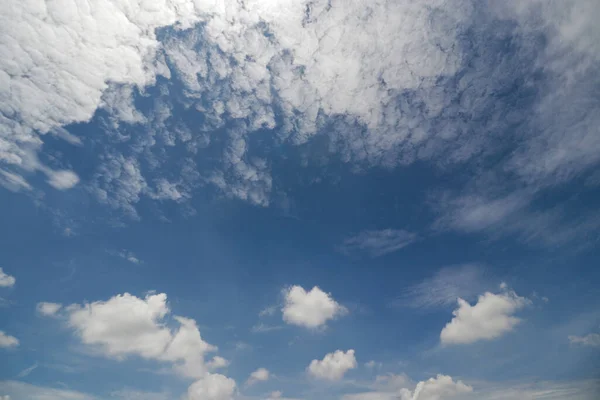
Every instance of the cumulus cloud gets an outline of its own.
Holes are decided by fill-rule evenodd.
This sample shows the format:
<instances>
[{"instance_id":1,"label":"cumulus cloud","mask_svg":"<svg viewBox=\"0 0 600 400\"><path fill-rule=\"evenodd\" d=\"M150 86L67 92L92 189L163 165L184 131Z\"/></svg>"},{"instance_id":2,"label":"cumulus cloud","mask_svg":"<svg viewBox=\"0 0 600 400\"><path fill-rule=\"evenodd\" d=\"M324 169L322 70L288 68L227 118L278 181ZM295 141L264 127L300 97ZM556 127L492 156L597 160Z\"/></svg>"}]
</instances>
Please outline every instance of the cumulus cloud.
<instances>
[{"instance_id":1,"label":"cumulus cloud","mask_svg":"<svg viewBox=\"0 0 600 400\"><path fill-rule=\"evenodd\" d=\"M270 376L270 373L267 369L263 368L259 368L251 373L249 379L248 377L247 384L250 385L255 384L255 383L269 380Z\"/></svg>"},{"instance_id":2,"label":"cumulus cloud","mask_svg":"<svg viewBox=\"0 0 600 400\"><path fill-rule=\"evenodd\" d=\"M62 304L58 303L46 302L41 302L37 304L36 309L39 314L43 316L53 316L57 314L61 309L62 308Z\"/></svg>"},{"instance_id":3,"label":"cumulus cloud","mask_svg":"<svg viewBox=\"0 0 600 400\"><path fill-rule=\"evenodd\" d=\"M308 292L300 286L296 285L284 290L285 303L282 309L283 316L283 320L289 324L301 326L308 328L315 328L324 327L327 321L346 314L348 312L346 308L335 301L331 295L322 291L319 287L315 286Z\"/></svg>"},{"instance_id":4,"label":"cumulus cloud","mask_svg":"<svg viewBox=\"0 0 600 400\"><path fill-rule=\"evenodd\" d=\"M332 353L328 353L322 360L312 360L307 368L307 372L312 376L318 379L333 381L337 381L343 378L346 372L357 367L357 363L354 350L351 349L345 352L338 350Z\"/></svg>"},{"instance_id":5,"label":"cumulus cloud","mask_svg":"<svg viewBox=\"0 0 600 400\"><path fill-rule=\"evenodd\" d=\"M487 292L480 296L476 304L472 306L466 301L460 298L458 300L458 308L453 311L454 318L442 329L440 336L441 343L446 345L453 344L467 344L482 340L492 340L512 331L522 320L514 316L517 311L531 302L527 299L519 296L514 291L505 291L499 294Z\"/></svg>"},{"instance_id":6,"label":"cumulus cloud","mask_svg":"<svg viewBox=\"0 0 600 400\"><path fill-rule=\"evenodd\" d=\"M99 351L109 357L122 358L133 355L147 359L171 363L175 371L185 377L197 379L189 388L188 395L190 400L210 398L217 400L229 398L235 387L235 381L218 374L210 374L209 370L225 367L229 363L221 357L215 357L209 362L205 362L205 355L218 349L203 340L194 320L179 316L172 317L180 325L175 329L170 329L165 323L165 318L170 313L166 293L151 294L142 299L127 293L113 297L106 301L99 301L82 305L75 304L67 307L69 325L75 330L83 343L94 347Z\"/></svg>"},{"instance_id":7,"label":"cumulus cloud","mask_svg":"<svg viewBox=\"0 0 600 400\"><path fill-rule=\"evenodd\" d=\"M572 335L568 337L570 343L573 344L585 346L590 347L600 347L600 334L593 333L583 336L578 336Z\"/></svg>"},{"instance_id":8,"label":"cumulus cloud","mask_svg":"<svg viewBox=\"0 0 600 400\"><path fill-rule=\"evenodd\" d=\"M4 272L2 268L0 266L0 287L13 287L16 282L16 278Z\"/></svg>"},{"instance_id":9,"label":"cumulus cloud","mask_svg":"<svg viewBox=\"0 0 600 400\"><path fill-rule=\"evenodd\" d=\"M411 385L409 380L404 376L378 377L376 384L380 390L362 393L343 395L342 400L391 400L395 399L406 400L438 400L451 399L461 395L467 394L472 392L473 388L465 384L459 380L455 382L450 376L439 374L436 377L423 381L418 382L413 390L407 389ZM392 385L382 386L380 381L386 381L392 379Z\"/></svg>"},{"instance_id":10,"label":"cumulus cloud","mask_svg":"<svg viewBox=\"0 0 600 400\"><path fill-rule=\"evenodd\" d=\"M193 383L188 389L186 400L231 400L234 395L236 387L235 381L220 374L210 374L204 378Z\"/></svg>"},{"instance_id":11,"label":"cumulus cloud","mask_svg":"<svg viewBox=\"0 0 600 400\"><path fill-rule=\"evenodd\" d=\"M0 330L0 348L13 348L18 346L19 344L19 340L15 337L7 334L3 331Z\"/></svg>"},{"instance_id":12,"label":"cumulus cloud","mask_svg":"<svg viewBox=\"0 0 600 400\"><path fill-rule=\"evenodd\" d=\"M403 230L387 229L375 231L371 230L362 232L357 235L345 239L341 249L344 253L349 253L355 250L365 251L374 257L382 256L394 252L403 248L417 240L418 236L414 233Z\"/></svg>"}]
</instances>

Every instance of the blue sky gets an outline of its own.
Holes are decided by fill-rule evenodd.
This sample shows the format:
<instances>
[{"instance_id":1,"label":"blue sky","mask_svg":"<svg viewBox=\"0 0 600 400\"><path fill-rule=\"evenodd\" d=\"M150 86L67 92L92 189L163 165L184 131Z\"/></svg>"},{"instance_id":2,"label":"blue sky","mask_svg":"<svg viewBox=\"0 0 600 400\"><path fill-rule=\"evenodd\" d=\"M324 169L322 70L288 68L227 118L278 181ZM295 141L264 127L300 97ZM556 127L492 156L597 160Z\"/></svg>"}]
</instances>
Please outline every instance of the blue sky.
<instances>
[{"instance_id":1,"label":"blue sky","mask_svg":"<svg viewBox=\"0 0 600 400\"><path fill-rule=\"evenodd\" d=\"M59 2L22 1L0 11L0 357L0 400L197 400L338 399L343 400L596 399L600 392L600 250L600 97L600 7L593 1L391 1L279 0L213 1L67 0Z\"/></svg>"}]
</instances>

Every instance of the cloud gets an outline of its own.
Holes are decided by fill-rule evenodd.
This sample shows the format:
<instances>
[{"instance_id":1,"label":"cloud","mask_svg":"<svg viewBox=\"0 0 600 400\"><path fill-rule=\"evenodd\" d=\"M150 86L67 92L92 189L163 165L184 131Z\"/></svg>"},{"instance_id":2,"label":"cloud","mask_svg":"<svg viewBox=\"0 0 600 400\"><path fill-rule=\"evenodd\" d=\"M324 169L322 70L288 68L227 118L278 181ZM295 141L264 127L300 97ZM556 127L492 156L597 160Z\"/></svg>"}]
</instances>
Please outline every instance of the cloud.
<instances>
[{"instance_id":1,"label":"cloud","mask_svg":"<svg viewBox=\"0 0 600 400\"><path fill-rule=\"evenodd\" d=\"M160 393L150 392L128 389L124 389L122 390L114 391L110 393L110 398L117 400L169 400L174 397L166 393Z\"/></svg>"},{"instance_id":2,"label":"cloud","mask_svg":"<svg viewBox=\"0 0 600 400\"><path fill-rule=\"evenodd\" d=\"M315 328L324 327L327 321L346 314L348 312L346 308L335 301L330 294L323 292L319 287L315 286L308 292L300 286L296 285L284 290L285 303L282 309L283 316L283 320L289 324L301 326L308 328Z\"/></svg>"},{"instance_id":3,"label":"cloud","mask_svg":"<svg viewBox=\"0 0 600 400\"><path fill-rule=\"evenodd\" d=\"M0 287L12 287L16 283L16 279L15 277L5 273L1 267L0 268Z\"/></svg>"},{"instance_id":4,"label":"cloud","mask_svg":"<svg viewBox=\"0 0 600 400\"><path fill-rule=\"evenodd\" d=\"M512 331L522 320L513 316L520 309L529 304L531 300L518 296L514 291L505 291L499 294L487 292L480 296L476 304L472 306L466 301L460 298L458 300L458 308L453 311L454 318L442 329L440 336L441 343L445 345L454 344L467 344L482 340L492 340Z\"/></svg>"},{"instance_id":5,"label":"cloud","mask_svg":"<svg viewBox=\"0 0 600 400\"><path fill-rule=\"evenodd\" d=\"M252 385L258 382L268 381L270 377L270 373L267 369L263 368L259 368L251 373L249 379L248 377L247 383L248 385Z\"/></svg>"},{"instance_id":6,"label":"cloud","mask_svg":"<svg viewBox=\"0 0 600 400\"><path fill-rule=\"evenodd\" d=\"M312 360L307 368L307 372L312 376L318 379L333 381L338 381L342 379L346 372L357 367L357 362L354 353L356 353L352 349L345 352L338 350L332 353L328 353L322 360Z\"/></svg>"},{"instance_id":7,"label":"cloud","mask_svg":"<svg viewBox=\"0 0 600 400\"><path fill-rule=\"evenodd\" d=\"M256 333L264 333L283 329L284 327L285 326L275 325L267 325L263 323L258 323L251 328L251 332Z\"/></svg>"},{"instance_id":8,"label":"cloud","mask_svg":"<svg viewBox=\"0 0 600 400\"><path fill-rule=\"evenodd\" d=\"M414 233L403 230L386 229L377 231L364 231L355 236L345 239L341 249L344 253L349 253L354 250L359 250L367 252L373 257L383 256L401 249L407 246L417 240L418 236Z\"/></svg>"},{"instance_id":9,"label":"cloud","mask_svg":"<svg viewBox=\"0 0 600 400\"><path fill-rule=\"evenodd\" d=\"M115 255L134 264L141 264L142 262L133 252L125 249L123 249L119 251L109 251L109 254Z\"/></svg>"},{"instance_id":10,"label":"cloud","mask_svg":"<svg viewBox=\"0 0 600 400\"><path fill-rule=\"evenodd\" d=\"M584 336L575 336L573 335L568 337L570 343L584 346L589 347L600 347L600 334L592 333Z\"/></svg>"},{"instance_id":11,"label":"cloud","mask_svg":"<svg viewBox=\"0 0 600 400\"><path fill-rule=\"evenodd\" d=\"M395 399L406 400L442 400L449 399L472 392L473 388L465 384L460 380L455 382L450 376L439 374L435 378L431 378L425 381L418 382L413 390L409 390L410 381L405 376L400 376L401 380L393 379L394 385L389 386L376 391L344 395L342 400L391 400ZM378 377L379 382L385 377Z\"/></svg>"},{"instance_id":12,"label":"cloud","mask_svg":"<svg viewBox=\"0 0 600 400\"><path fill-rule=\"evenodd\" d=\"M230 362L224 358L219 356L214 356L211 361L208 362L207 365L210 370L220 369L229 366Z\"/></svg>"},{"instance_id":13,"label":"cloud","mask_svg":"<svg viewBox=\"0 0 600 400\"><path fill-rule=\"evenodd\" d=\"M39 365L38 366L37 362L31 366L27 368L18 373L17 378L23 378L27 376L36 369L37 369Z\"/></svg>"},{"instance_id":14,"label":"cloud","mask_svg":"<svg viewBox=\"0 0 600 400\"><path fill-rule=\"evenodd\" d=\"M97 398L91 395L72 390L51 388L51 387L38 386L18 381L0 381L0 393L5 393L5 398L9 398L11 400L98 400Z\"/></svg>"},{"instance_id":15,"label":"cloud","mask_svg":"<svg viewBox=\"0 0 600 400\"><path fill-rule=\"evenodd\" d=\"M57 314L61 309L62 308L62 304L58 303L46 302L41 302L37 304L36 309L39 314L43 316L53 316Z\"/></svg>"},{"instance_id":16,"label":"cloud","mask_svg":"<svg viewBox=\"0 0 600 400\"><path fill-rule=\"evenodd\" d=\"M259 312L259 317L263 317L270 316L274 315L277 311L277 306L269 306Z\"/></svg>"},{"instance_id":17,"label":"cloud","mask_svg":"<svg viewBox=\"0 0 600 400\"><path fill-rule=\"evenodd\" d=\"M211 374L194 383L189 387L186 400L231 400L234 395L236 387L235 381L220 374Z\"/></svg>"},{"instance_id":18,"label":"cloud","mask_svg":"<svg viewBox=\"0 0 600 400\"><path fill-rule=\"evenodd\" d=\"M16 338L12 336L7 334L3 331L0 330L0 348L13 348L18 346L20 341Z\"/></svg>"},{"instance_id":19,"label":"cloud","mask_svg":"<svg viewBox=\"0 0 600 400\"><path fill-rule=\"evenodd\" d=\"M72 171L53 171L39 162L33 153L42 148L42 134L55 131L66 124L88 121L102 102L102 96L110 82L142 86L154 83L155 75L152 65L157 45L154 29L178 23L183 28L198 20L192 1L182 0L153 2L152 7L141 1L119 1L97 0L89 7L78 7L76 3L70 0L66 3L54 4L39 8L35 2L25 1L1 12L0 18L7 31L0 40L0 161L11 166L13 174L38 169L47 174L51 185L59 189L71 188L78 179Z\"/></svg>"},{"instance_id":20,"label":"cloud","mask_svg":"<svg viewBox=\"0 0 600 400\"><path fill-rule=\"evenodd\" d=\"M481 266L476 264L467 264L463 265L445 267L439 270L432 276L425 279L421 282L405 289L402 297L393 303L397 305L406 305L416 308L425 309L450 306L455 304L458 298L471 298L482 291L483 287L483 270Z\"/></svg>"},{"instance_id":21,"label":"cloud","mask_svg":"<svg viewBox=\"0 0 600 400\"><path fill-rule=\"evenodd\" d=\"M365 366L366 367L370 369L379 368L383 367L381 362L377 362L373 360L370 360L364 364Z\"/></svg>"}]
</instances>

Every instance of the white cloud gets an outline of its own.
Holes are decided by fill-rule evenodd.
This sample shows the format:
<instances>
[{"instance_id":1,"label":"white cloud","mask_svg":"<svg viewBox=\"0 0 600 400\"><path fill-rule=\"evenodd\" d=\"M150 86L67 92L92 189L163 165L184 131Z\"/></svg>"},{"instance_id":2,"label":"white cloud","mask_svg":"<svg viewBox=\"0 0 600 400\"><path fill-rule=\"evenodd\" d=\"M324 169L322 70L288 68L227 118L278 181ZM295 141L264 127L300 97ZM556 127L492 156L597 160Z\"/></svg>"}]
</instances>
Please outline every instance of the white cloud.
<instances>
[{"instance_id":1,"label":"white cloud","mask_svg":"<svg viewBox=\"0 0 600 400\"><path fill-rule=\"evenodd\" d=\"M6 334L4 331L0 330L0 348L10 348L17 347L19 344L19 340L13 336Z\"/></svg>"},{"instance_id":2,"label":"white cloud","mask_svg":"<svg viewBox=\"0 0 600 400\"><path fill-rule=\"evenodd\" d=\"M342 379L346 372L357 367L357 362L354 354L354 350L351 349L345 352L338 350L332 353L328 353L322 360L312 360L307 369L308 373L312 376L319 379L334 381Z\"/></svg>"},{"instance_id":3,"label":"white cloud","mask_svg":"<svg viewBox=\"0 0 600 400\"><path fill-rule=\"evenodd\" d=\"M38 313L44 316L53 316L57 314L61 309L62 308L62 304L58 303L46 302L41 302L37 304L36 309Z\"/></svg>"},{"instance_id":4,"label":"white cloud","mask_svg":"<svg viewBox=\"0 0 600 400\"><path fill-rule=\"evenodd\" d=\"M214 370L224 368L228 366L229 366L230 362L226 359L222 357L218 356L214 356L207 364L207 365L210 370Z\"/></svg>"},{"instance_id":5,"label":"white cloud","mask_svg":"<svg viewBox=\"0 0 600 400\"><path fill-rule=\"evenodd\" d=\"M374 257L382 256L399 250L407 246L417 240L418 236L414 233L403 230L387 229L375 231L371 230L362 232L345 240L341 249L344 252L348 253L356 249L367 252Z\"/></svg>"},{"instance_id":6,"label":"white cloud","mask_svg":"<svg viewBox=\"0 0 600 400\"><path fill-rule=\"evenodd\" d=\"M458 308L453 311L454 318L442 329L440 337L442 344L467 344L482 340L489 340L497 338L513 330L521 320L513 315L530 302L527 298L520 297L510 290L498 294L487 292L479 297L477 303L473 306L463 299L458 298Z\"/></svg>"},{"instance_id":7,"label":"white cloud","mask_svg":"<svg viewBox=\"0 0 600 400\"><path fill-rule=\"evenodd\" d=\"M83 343L97 347L99 351L110 357L122 358L132 354L148 359L172 362L176 371L184 376L198 378L203 376L208 372L203 356L208 352L215 351L217 348L205 342L201 337L195 321L179 316L173 317L179 324L178 330L172 330L164 325L164 319L170 311L166 302L167 298L165 294L147 295L145 300L126 293L115 296L108 300L81 305L72 305L67 308L69 315L69 325L75 329ZM218 365L221 360L216 360L214 366Z\"/></svg>"},{"instance_id":8,"label":"white cloud","mask_svg":"<svg viewBox=\"0 0 600 400\"><path fill-rule=\"evenodd\" d=\"M370 369L379 368L381 368L382 364L381 362L378 362L374 360L370 360L364 364L365 366L366 367Z\"/></svg>"},{"instance_id":9,"label":"white cloud","mask_svg":"<svg viewBox=\"0 0 600 400\"><path fill-rule=\"evenodd\" d=\"M247 384L250 385L254 384L258 382L268 381L270 377L270 373L267 369L263 368L258 368L257 370L253 371L247 381Z\"/></svg>"},{"instance_id":10,"label":"white cloud","mask_svg":"<svg viewBox=\"0 0 600 400\"><path fill-rule=\"evenodd\" d=\"M285 302L282 312L284 321L290 324L302 326L309 328L317 328L325 326L327 321L343 315L348 312L346 308L335 301L330 294L324 292L316 286L307 292L304 288L296 285L284 290Z\"/></svg>"},{"instance_id":11,"label":"white cloud","mask_svg":"<svg viewBox=\"0 0 600 400\"><path fill-rule=\"evenodd\" d=\"M0 287L13 287L16 282L16 281L15 277L8 274L4 272L2 268L0 266Z\"/></svg>"},{"instance_id":12,"label":"white cloud","mask_svg":"<svg viewBox=\"0 0 600 400\"><path fill-rule=\"evenodd\" d=\"M263 317L270 316L274 315L277 311L277 306L269 306L259 312L259 317Z\"/></svg>"},{"instance_id":13,"label":"white cloud","mask_svg":"<svg viewBox=\"0 0 600 400\"><path fill-rule=\"evenodd\" d=\"M235 381L220 374L210 374L204 378L195 382L189 387L186 400L231 400L234 395L236 387Z\"/></svg>"},{"instance_id":14,"label":"white cloud","mask_svg":"<svg viewBox=\"0 0 600 400\"><path fill-rule=\"evenodd\" d=\"M251 332L256 333L263 333L275 331L283 329L285 327L278 325L269 325L262 323L258 323L251 328Z\"/></svg>"},{"instance_id":15,"label":"white cloud","mask_svg":"<svg viewBox=\"0 0 600 400\"><path fill-rule=\"evenodd\" d=\"M97 398L91 395L72 390L38 386L18 381L0 381L0 392L5 394L4 398L8 398L11 400L97 400Z\"/></svg>"},{"instance_id":16,"label":"white cloud","mask_svg":"<svg viewBox=\"0 0 600 400\"><path fill-rule=\"evenodd\" d=\"M575 336L573 335L568 337L570 343L584 346L593 347L600 347L600 334L595 333L591 333L584 336Z\"/></svg>"},{"instance_id":17,"label":"white cloud","mask_svg":"<svg viewBox=\"0 0 600 400\"><path fill-rule=\"evenodd\" d=\"M73 122L88 121L101 103L102 95L110 82L144 86L154 81L154 73L151 65L156 48L155 29L177 23L186 28L198 19L191 0L145 2L137 0L129 1L95 0L83 7L73 0L57 3L49 3L43 8L34 0L16 2L14 7L3 8L0 14L0 22L5 29L0 39L0 160L21 171L41 170L48 175L50 184L59 189L71 188L78 179L72 171L53 171L39 163L32 153L40 149L42 142L41 135Z\"/></svg>"},{"instance_id":18,"label":"white cloud","mask_svg":"<svg viewBox=\"0 0 600 400\"><path fill-rule=\"evenodd\" d=\"M431 378L426 381L418 382L413 390L407 389L411 385L410 380L404 376L395 376L379 377L376 383L377 391L344 395L342 400L442 400L455 398L458 396L471 393L474 389L460 381L455 381L449 376L438 374L435 378ZM382 385L382 381L386 384L388 379L393 384Z\"/></svg>"},{"instance_id":19,"label":"white cloud","mask_svg":"<svg viewBox=\"0 0 600 400\"><path fill-rule=\"evenodd\" d=\"M173 398L173 396L167 393L163 393L149 392L130 389L125 389L111 392L110 397L111 399L120 400L169 400Z\"/></svg>"}]
</instances>

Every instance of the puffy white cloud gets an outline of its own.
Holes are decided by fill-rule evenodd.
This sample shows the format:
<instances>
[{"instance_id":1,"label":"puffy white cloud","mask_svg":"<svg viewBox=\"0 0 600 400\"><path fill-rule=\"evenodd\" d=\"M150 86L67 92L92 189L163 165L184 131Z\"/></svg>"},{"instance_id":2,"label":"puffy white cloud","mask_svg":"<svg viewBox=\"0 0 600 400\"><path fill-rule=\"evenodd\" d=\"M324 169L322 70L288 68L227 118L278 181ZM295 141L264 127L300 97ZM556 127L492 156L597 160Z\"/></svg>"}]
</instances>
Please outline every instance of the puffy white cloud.
<instances>
[{"instance_id":1,"label":"puffy white cloud","mask_svg":"<svg viewBox=\"0 0 600 400\"><path fill-rule=\"evenodd\" d=\"M237 384L231 379L219 374L210 374L194 383L188 388L187 399L185 400L229 400L233 398Z\"/></svg>"},{"instance_id":2,"label":"puffy white cloud","mask_svg":"<svg viewBox=\"0 0 600 400\"><path fill-rule=\"evenodd\" d=\"M531 302L527 299L519 296L512 291L505 291L499 294L487 292L479 297L477 303L473 306L463 299L458 298L458 308L453 311L454 318L442 329L440 336L442 344L463 344L472 343L481 340L489 340L497 338L508 332L512 331L521 320L513 315L520 309Z\"/></svg>"},{"instance_id":3,"label":"puffy white cloud","mask_svg":"<svg viewBox=\"0 0 600 400\"><path fill-rule=\"evenodd\" d=\"M270 376L270 372L267 369L263 368L258 368L257 370L253 371L247 381L247 385L251 385L255 383L269 380Z\"/></svg>"},{"instance_id":4,"label":"puffy white cloud","mask_svg":"<svg viewBox=\"0 0 600 400\"><path fill-rule=\"evenodd\" d=\"M0 287L13 287L16 282L16 278L4 272L2 268L0 266Z\"/></svg>"},{"instance_id":5,"label":"puffy white cloud","mask_svg":"<svg viewBox=\"0 0 600 400\"><path fill-rule=\"evenodd\" d=\"M36 309L39 314L45 316L53 316L57 314L61 309L62 308L62 304L58 303L46 302L41 302L37 304Z\"/></svg>"},{"instance_id":6,"label":"puffy white cloud","mask_svg":"<svg viewBox=\"0 0 600 400\"><path fill-rule=\"evenodd\" d=\"M451 399L461 395L471 393L474 389L460 381L455 381L449 376L438 374L436 377L423 381L418 382L413 391L407 388L413 385L407 377L403 375L397 376L388 376L378 377L375 386L378 390L369 392L344 395L342 400L392 400L396 399L405 400L440 400Z\"/></svg>"},{"instance_id":7,"label":"puffy white cloud","mask_svg":"<svg viewBox=\"0 0 600 400\"><path fill-rule=\"evenodd\" d=\"M16 347L19 345L19 341L16 337L6 334L4 331L0 330L0 348L11 348Z\"/></svg>"},{"instance_id":8,"label":"puffy white cloud","mask_svg":"<svg viewBox=\"0 0 600 400\"><path fill-rule=\"evenodd\" d=\"M450 376L438 374L435 378L430 378L429 380L419 382L411 395L409 392L405 392L403 397L401 396L402 400L439 400L452 398L460 394L472 392L473 388L460 381L454 382Z\"/></svg>"},{"instance_id":9,"label":"puffy white cloud","mask_svg":"<svg viewBox=\"0 0 600 400\"><path fill-rule=\"evenodd\" d=\"M584 336L576 336L572 335L568 337L570 343L584 346L595 347L600 347L600 334L592 333Z\"/></svg>"},{"instance_id":10,"label":"puffy white cloud","mask_svg":"<svg viewBox=\"0 0 600 400\"><path fill-rule=\"evenodd\" d=\"M308 373L312 376L319 379L334 381L342 379L346 372L357 367L357 363L354 350L351 349L345 352L338 350L332 353L328 353L322 360L312 360L307 369Z\"/></svg>"},{"instance_id":11,"label":"puffy white cloud","mask_svg":"<svg viewBox=\"0 0 600 400\"><path fill-rule=\"evenodd\" d=\"M283 316L283 320L290 324L302 326L309 328L317 328L325 326L327 321L343 315L348 312L346 308L335 301L330 294L323 292L319 287L315 286L308 292L300 286L296 285L284 290L285 303L282 309Z\"/></svg>"},{"instance_id":12,"label":"puffy white cloud","mask_svg":"<svg viewBox=\"0 0 600 400\"><path fill-rule=\"evenodd\" d=\"M215 356L207 363L208 369L213 370L223 368L229 366L230 362L224 358L219 356Z\"/></svg>"},{"instance_id":13,"label":"puffy white cloud","mask_svg":"<svg viewBox=\"0 0 600 400\"><path fill-rule=\"evenodd\" d=\"M414 233L403 230L387 229L374 231L371 230L362 232L345 240L341 249L344 252L350 252L356 249L365 251L374 257L380 256L397 251L407 246L417 240L418 236Z\"/></svg>"},{"instance_id":14,"label":"puffy white cloud","mask_svg":"<svg viewBox=\"0 0 600 400\"><path fill-rule=\"evenodd\" d=\"M179 373L185 376L198 378L204 376L208 370L203 357L207 352L216 351L215 347L205 342L201 337L195 321L187 318L177 316L173 318L179 323L179 327L175 332L164 325L164 318L170 311L166 302L167 298L166 294L147 295L144 299L126 293L112 297L106 301L99 301L82 305L72 305L66 308L69 314L69 325L75 329L84 344L96 346L107 356L120 358L129 355L136 355L146 358L172 362Z\"/></svg>"}]
</instances>

